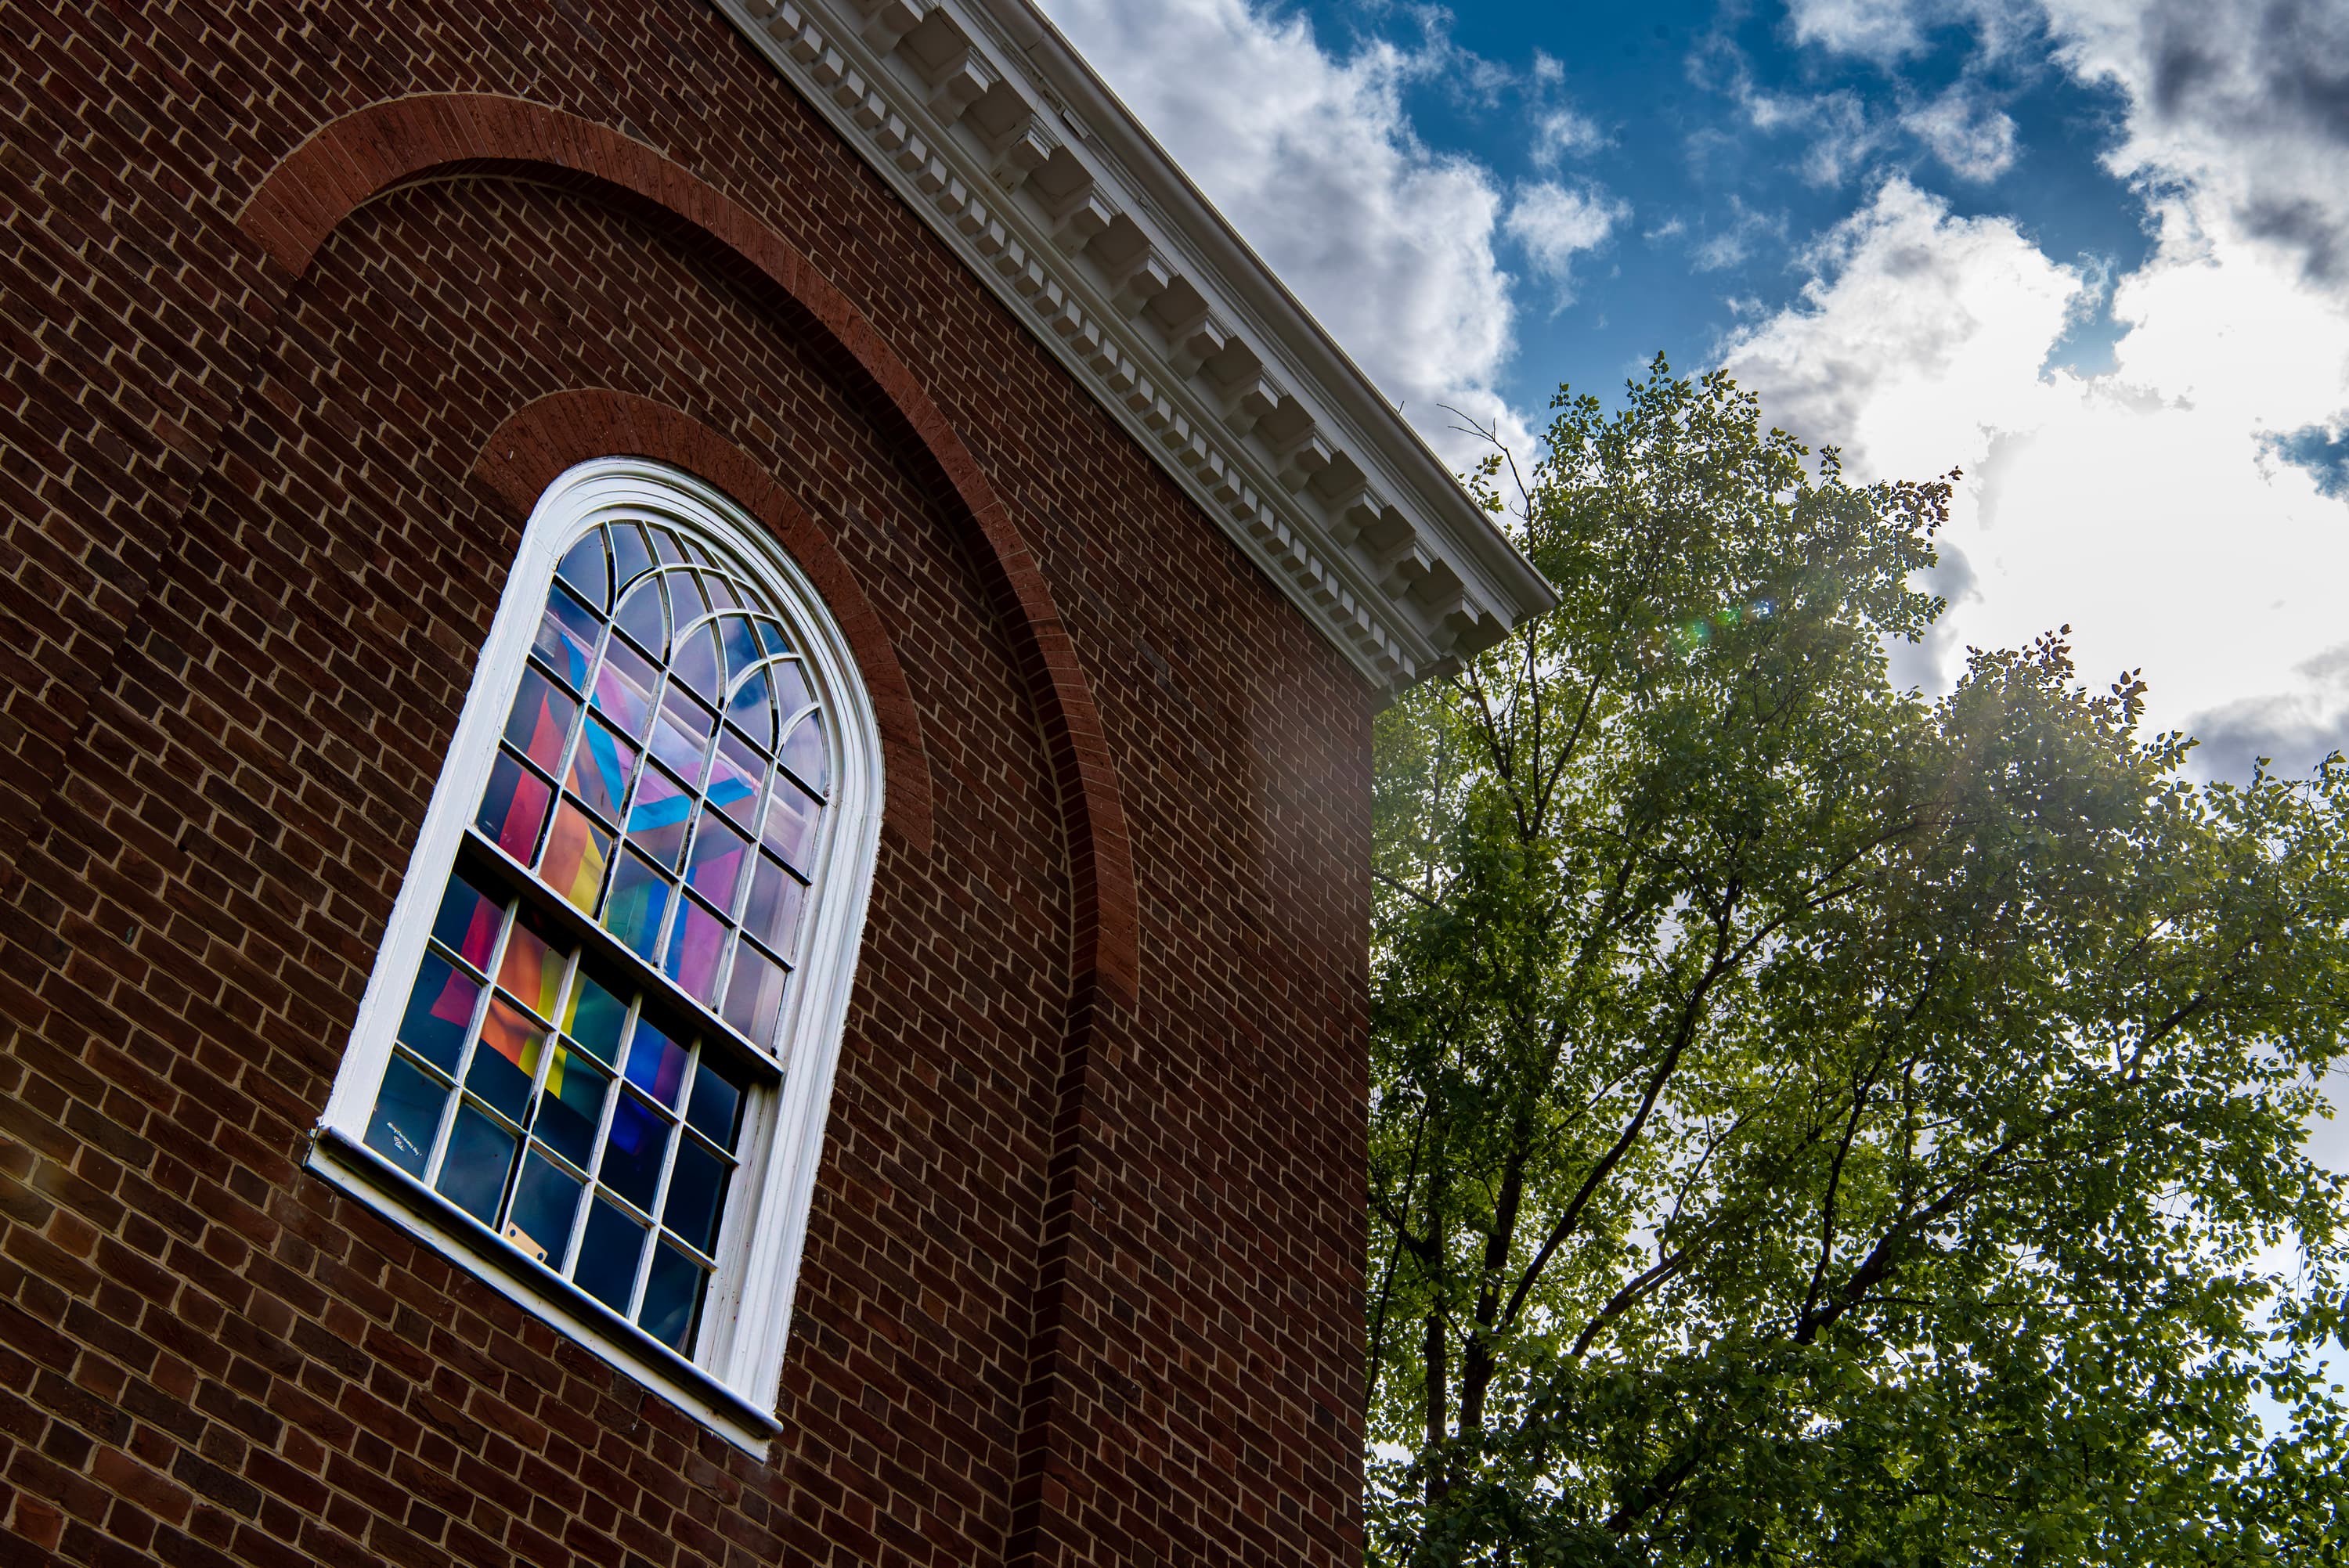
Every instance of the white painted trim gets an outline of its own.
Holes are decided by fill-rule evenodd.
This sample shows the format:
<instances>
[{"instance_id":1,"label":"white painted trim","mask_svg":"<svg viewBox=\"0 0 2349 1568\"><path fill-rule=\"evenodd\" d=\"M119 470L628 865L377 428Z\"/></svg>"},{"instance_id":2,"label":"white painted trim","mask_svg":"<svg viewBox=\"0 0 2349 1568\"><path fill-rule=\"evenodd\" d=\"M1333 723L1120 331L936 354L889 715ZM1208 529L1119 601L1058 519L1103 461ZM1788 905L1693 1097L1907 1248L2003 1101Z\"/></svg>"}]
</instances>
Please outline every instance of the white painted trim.
<instances>
[{"instance_id":1,"label":"white painted trim","mask_svg":"<svg viewBox=\"0 0 2349 1568\"><path fill-rule=\"evenodd\" d=\"M533 508L411 856L325 1114L310 1168L482 1277L564 1333L754 1452L764 1449L755 1421L711 1413L730 1398L762 1413L774 1402L875 856L884 796L880 735L845 637L802 573L757 523L710 486L661 463L612 457L577 465L556 479ZM722 1228L701 1338L691 1365L722 1396L715 1399L624 1333L513 1267L503 1243L395 1171L371 1171L361 1140L440 899L495 756L497 742L554 570L564 550L595 520L610 512L656 513L753 572L784 608L817 697L825 707L833 751L830 805L796 971L776 1033L780 1088L745 1117L735 1194Z\"/></svg>"},{"instance_id":2,"label":"white painted trim","mask_svg":"<svg viewBox=\"0 0 2349 1568\"><path fill-rule=\"evenodd\" d=\"M1437 672L1557 603L1550 586L1503 536L1418 436L1214 209L1029 0L710 0L798 90L1370 681L1390 691Z\"/></svg>"}]
</instances>

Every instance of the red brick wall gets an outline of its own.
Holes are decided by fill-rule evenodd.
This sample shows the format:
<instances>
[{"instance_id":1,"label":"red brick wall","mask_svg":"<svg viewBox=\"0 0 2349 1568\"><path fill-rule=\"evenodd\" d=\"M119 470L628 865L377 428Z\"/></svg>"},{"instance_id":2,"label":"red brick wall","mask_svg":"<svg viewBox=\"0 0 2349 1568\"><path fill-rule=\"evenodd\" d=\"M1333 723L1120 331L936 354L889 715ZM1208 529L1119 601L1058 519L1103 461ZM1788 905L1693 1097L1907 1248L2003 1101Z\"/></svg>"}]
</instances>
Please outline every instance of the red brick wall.
<instances>
[{"instance_id":1,"label":"red brick wall","mask_svg":"<svg viewBox=\"0 0 2349 1568\"><path fill-rule=\"evenodd\" d=\"M0 315L9 348L0 427L0 1562L1336 1563L1356 1557L1368 697L1340 659L731 30L698 5L37 6L0 0L11 50L0 68ZM875 612L916 708L933 809L927 846L885 834L769 1464L732 1450L299 1171L520 527L512 506L469 475L489 433L536 397L606 387L667 405L749 453L826 533ZM1135 1000L1077 981L1066 770L972 517L831 343L678 226L579 193L496 177L397 191L351 214L291 285L234 221L259 184L319 125L382 99L445 91L500 92L564 108L655 149L767 223L853 301L935 402L1034 553L1100 714L1131 839L1140 941Z\"/></svg>"}]
</instances>

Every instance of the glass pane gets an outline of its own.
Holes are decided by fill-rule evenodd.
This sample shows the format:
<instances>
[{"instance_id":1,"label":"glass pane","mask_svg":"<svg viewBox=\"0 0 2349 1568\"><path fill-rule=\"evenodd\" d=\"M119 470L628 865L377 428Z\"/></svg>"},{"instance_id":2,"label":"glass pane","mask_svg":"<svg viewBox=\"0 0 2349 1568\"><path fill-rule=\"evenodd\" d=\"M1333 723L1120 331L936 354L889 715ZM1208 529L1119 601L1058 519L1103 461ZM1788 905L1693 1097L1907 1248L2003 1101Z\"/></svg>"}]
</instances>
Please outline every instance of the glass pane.
<instances>
[{"instance_id":1,"label":"glass pane","mask_svg":"<svg viewBox=\"0 0 2349 1568\"><path fill-rule=\"evenodd\" d=\"M582 689L593 663L601 624L600 617L559 583L552 585L532 650L574 690Z\"/></svg>"},{"instance_id":2,"label":"glass pane","mask_svg":"<svg viewBox=\"0 0 2349 1568\"><path fill-rule=\"evenodd\" d=\"M715 609L740 609L741 602L733 586L722 576L713 573L702 577L702 588L709 601Z\"/></svg>"},{"instance_id":3,"label":"glass pane","mask_svg":"<svg viewBox=\"0 0 2349 1568\"><path fill-rule=\"evenodd\" d=\"M675 535L667 528L655 526L648 529L657 560L665 564L681 564L687 560Z\"/></svg>"},{"instance_id":4,"label":"glass pane","mask_svg":"<svg viewBox=\"0 0 2349 1568\"><path fill-rule=\"evenodd\" d=\"M779 717L786 722L809 707L813 699L802 665L793 661L771 665L770 669Z\"/></svg>"},{"instance_id":5,"label":"glass pane","mask_svg":"<svg viewBox=\"0 0 2349 1568\"><path fill-rule=\"evenodd\" d=\"M715 624L723 646L726 686L730 689L746 675L762 657L750 621L740 615L722 615Z\"/></svg>"},{"instance_id":6,"label":"glass pane","mask_svg":"<svg viewBox=\"0 0 2349 1568\"><path fill-rule=\"evenodd\" d=\"M627 817L627 832L632 842L642 847L668 869L675 869L681 860L693 799L678 780L656 764L647 764L640 772Z\"/></svg>"},{"instance_id":7,"label":"glass pane","mask_svg":"<svg viewBox=\"0 0 2349 1568\"><path fill-rule=\"evenodd\" d=\"M745 1079L740 1069L706 1054L699 1065L687 1114L688 1124L728 1151L734 1150L739 1126L739 1113L744 1099Z\"/></svg>"},{"instance_id":8,"label":"glass pane","mask_svg":"<svg viewBox=\"0 0 2349 1568\"><path fill-rule=\"evenodd\" d=\"M610 1076L593 1064L584 1054L555 1046L549 1066L532 1132L555 1151L584 1170L589 1166Z\"/></svg>"},{"instance_id":9,"label":"glass pane","mask_svg":"<svg viewBox=\"0 0 2349 1568\"><path fill-rule=\"evenodd\" d=\"M748 944L739 944L723 1012L726 1021L753 1043L762 1047L771 1047L783 992L785 971Z\"/></svg>"},{"instance_id":10,"label":"glass pane","mask_svg":"<svg viewBox=\"0 0 2349 1568\"><path fill-rule=\"evenodd\" d=\"M559 806L547 841L540 869L541 879L584 913L593 913L612 851L614 835L594 820L573 798L565 797Z\"/></svg>"},{"instance_id":11,"label":"glass pane","mask_svg":"<svg viewBox=\"0 0 2349 1568\"><path fill-rule=\"evenodd\" d=\"M485 1224L493 1223L514 1154L514 1138L478 1109L467 1104L459 1109L437 1185L442 1194Z\"/></svg>"},{"instance_id":12,"label":"glass pane","mask_svg":"<svg viewBox=\"0 0 2349 1568\"><path fill-rule=\"evenodd\" d=\"M596 812L608 821L616 823L637 755L636 749L599 718L591 717L578 749L574 752L567 783Z\"/></svg>"},{"instance_id":13,"label":"glass pane","mask_svg":"<svg viewBox=\"0 0 2349 1568\"><path fill-rule=\"evenodd\" d=\"M603 920L604 926L639 954L649 960L655 956L661 925L671 892L670 885L638 855L624 851L615 871Z\"/></svg>"},{"instance_id":14,"label":"glass pane","mask_svg":"<svg viewBox=\"0 0 2349 1568\"><path fill-rule=\"evenodd\" d=\"M578 704L550 680L546 674L533 665L525 667L504 731L504 740L543 769L556 771Z\"/></svg>"},{"instance_id":15,"label":"glass pane","mask_svg":"<svg viewBox=\"0 0 2349 1568\"><path fill-rule=\"evenodd\" d=\"M600 1184L648 1213L652 1211L670 1134L670 1125L633 1097L624 1095L615 1109L597 1176Z\"/></svg>"},{"instance_id":16,"label":"glass pane","mask_svg":"<svg viewBox=\"0 0 2349 1568\"><path fill-rule=\"evenodd\" d=\"M635 525L616 522L610 530L614 553L614 584L616 593L622 590L652 565L652 560L641 532Z\"/></svg>"},{"instance_id":17,"label":"glass pane","mask_svg":"<svg viewBox=\"0 0 2349 1568\"><path fill-rule=\"evenodd\" d=\"M665 962L665 972L694 1000L707 1005L712 1002L727 931L725 924L697 899L685 898L669 944Z\"/></svg>"},{"instance_id":18,"label":"glass pane","mask_svg":"<svg viewBox=\"0 0 2349 1568\"><path fill-rule=\"evenodd\" d=\"M640 1018L625 1068L627 1079L665 1106L674 1108L689 1058L687 1049Z\"/></svg>"},{"instance_id":19,"label":"glass pane","mask_svg":"<svg viewBox=\"0 0 2349 1568\"><path fill-rule=\"evenodd\" d=\"M793 649L782 627L771 619L761 617L756 623L757 632L765 653L771 656L783 656L791 655Z\"/></svg>"},{"instance_id":20,"label":"glass pane","mask_svg":"<svg viewBox=\"0 0 2349 1568\"><path fill-rule=\"evenodd\" d=\"M595 678L592 705L611 718L618 731L628 739L641 741L651 713L656 671L638 653L615 641L606 647L604 663Z\"/></svg>"},{"instance_id":21,"label":"glass pane","mask_svg":"<svg viewBox=\"0 0 2349 1568\"><path fill-rule=\"evenodd\" d=\"M432 937L479 970L486 971L503 914L502 903L459 874L450 876L432 928Z\"/></svg>"},{"instance_id":22,"label":"glass pane","mask_svg":"<svg viewBox=\"0 0 2349 1568\"><path fill-rule=\"evenodd\" d=\"M691 1342L703 1290L704 1274L699 1266L672 1246L663 1245L656 1250L637 1323L650 1335L674 1349L684 1352Z\"/></svg>"},{"instance_id":23,"label":"glass pane","mask_svg":"<svg viewBox=\"0 0 2349 1568\"><path fill-rule=\"evenodd\" d=\"M689 787L699 787L709 735L716 726L716 716L680 687L672 686L664 696L652 738L653 753L677 771Z\"/></svg>"},{"instance_id":24,"label":"glass pane","mask_svg":"<svg viewBox=\"0 0 2349 1568\"><path fill-rule=\"evenodd\" d=\"M594 531L583 536L565 555L558 567L557 575L578 590L589 604L599 612L609 604L608 560L601 531Z\"/></svg>"},{"instance_id":25,"label":"glass pane","mask_svg":"<svg viewBox=\"0 0 2349 1568\"><path fill-rule=\"evenodd\" d=\"M755 831L759 790L766 775L766 764L750 747L730 729L721 732L707 792L709 801L729 815L746 834Z\"/></svg>"},{"instance_id":26,"label":"glass pane","mask_svg":"<svg viewBox=\"0 0 2349 1568\"><path fill-rule=\"evenodd\" d=\"M658 576L645 578L623 597L615 619L616 624L658 662L666 659L667 648L667 615Z\"/></svg>"},{"instance_id":27,"label":"glass pane","mask_svg":"<svg viewBox=\"0 0 2349 1568\"><path fill-rule=\"evenodd\" d=\"M446 1072L454 1072L483 986L439 956L429 955L423 960L399 1026L398 1038L423 1058Z\"/></svg>"},{"instance_id":28,"label":"glass pane","mask_svg":"<svg viewBox=\"0 0 2349 1568\"><path fill-rule=\"evenodd\" d=\"M670 666L677 677L706 698L715 702L723 695L719 645L715 627L706 624L685 637Z\"/></svg>"},{"instance_id":29,"label":"glass pane","mask_svg":"<svg viewBox=\"0 0 2349 1568\"><path fill-rule=\"evenodd\" d=\"M688 1139L678 1150L664 1206L663 1222L682 1239L707 1254L713 1250L730 1166L712 1151Z\"/></svg>"},{"instance_id":30,"label":"glass pane","mask_svg":"<svg viewBox=\"0 0 2349 1568\"><path fill-rule=\"evenodd\" d=\"M828 788L828 764L823 717L820 712L812 711L793 729L781 749L780 759L804 783L820 793Z\"/></svg>"},{"instance_id":31,"label":"glass pane","mask_svg":"<svg viewBox=\"0 0 2349 1568\"><path fill-rule=\"evenodd\" d=\"M626 1019L626 1006L615 992L586 974L584 966L576 976L564 1027L574 1042L606 1066L613 1065Z\"/></svg>"},{"instance_id":32,"label":"glass pane","mask_svg":"<svg viewBox=\"0 0 2349 1568\"><path fill-rule=\"evenodd\" d=\"M761 752L771 751L774 743L775 731L771 692L766 673L757 670L736 690L728 706L726 718L739 727Z\"/></svg>"},{"instance_id":33,"label":"glass pane","mask_svg":"<svg viewBox=\"0 0 2349 1568\"><path fill-rule=\"evenodd\" d=\"M547 1032L502 995L494 999L483 1022L480 1044L467 1073L466 1087L498 1111L519 1123L528 1111L533 1082Z\"/></svg>"},{"instance_id":34,"label":"glass pane","mask_svg":"<svg viewBox=\"0 0 2349 1568\"><path fill-rule=\"evenodd\" d=\"M500 750L475 822L476 828L511 856L525 864L530 862L553 791L545 781L524 769L512 754Z\"/></svg>"},{"instance_id":35,"label":"glass pane","mask_svg":"<svg viewBox=\"0 0 2349 1568\"><path fill-rule=\"evenodd\" d=\"M567 955L554 946L535 913L524 910L515 923L500 965L497 984L549 1022L556 1016Z\"/></svg>"},{"instance_id":36,"label":"glass pane","mask_svg":"<svg viewBox=\"0 0 2349 1568\"><path fill-rule=\"evenodd\" d=\"M364 1142L412 1176L422 1177L449 1089L432 1080L414 1065L395 1053L388 1068L369 1122Z\"/></svg>"},{"instance_id":37,"label":"glass pane","mask_svg":"<svg viewBox=\"0 0 2349 1568\"><path fill-rule=\"evenodd\" d=\"M701 593L698 573L672 572L664 574L662 581L670 599L673 626L681 627L706 617L709 606Z\"/></svg>"},{"instance_id":38,"label":"glass pane","mask_svg":"<svg viewBox=\"0 0 2349 1568\"><path fill-rule=\"evenodd\" d=\"M686 871L688 885L730 913L736 906L736 894L750 841L723 819L703 810Z\"/></svg>"},{"instance_id":39,"label":"glass pane","mask_svg":"<svg viewBox=\"0 0 2349 1568\"><path fill-rule=\"evenodd\" d=\"M803 873L811 868L815 832L822 808L817 800L788 779L778 779L769 805L762 837L766 845Z\"/></svg>"},{"instance_id":40,"label":"glass pane","mask_svg":"<svg viewBox=\"0 0 2349 1568\"><path fill-rule=\"evenodd\" d=\"M582 1183L541 1156L533 1153L523 1166L503 1235L506 1241L534 1259L559 1271L564 1266Z\"/></svg>"},{"instance_id":41,"label":"glass pane","mask_svg":"<svg viewBox=\"0 0 2349 1568\"><path fill-rule=\"evenodd\" d=\"M745 929L780 954L792 954L804 899L806 886L770 856L760 856L743 918Z\"/></svg>"},{"instance_id":42,"label":"glass pane","mask_svg":"<svg viewBox=\"0 0 2349 1568\"><path fill-rule=\"evenodd\" d=\"M607 1201L598 1200L592 1209L582 1239L579 1260L574 1276L580 1287L617 1312L626 1312L645 1238L644 1227Z\"/></svg>"}]
</instances>

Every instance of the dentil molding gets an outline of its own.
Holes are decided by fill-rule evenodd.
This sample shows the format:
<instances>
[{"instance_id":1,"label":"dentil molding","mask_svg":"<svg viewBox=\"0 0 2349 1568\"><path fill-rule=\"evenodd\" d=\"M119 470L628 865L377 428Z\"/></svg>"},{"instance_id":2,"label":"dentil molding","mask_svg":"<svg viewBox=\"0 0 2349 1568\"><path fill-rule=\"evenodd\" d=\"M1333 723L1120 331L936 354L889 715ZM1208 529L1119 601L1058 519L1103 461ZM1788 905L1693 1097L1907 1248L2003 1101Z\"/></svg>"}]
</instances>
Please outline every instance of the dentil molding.
<instances>
[{"instance_id":1,"label":"dentil molding","mask_svg":"<svg viewBox=\"0 0 2349 1568\"><path fill-rule=\"evenodd\" d=\"M1029 0L711 0L792 86L803 94L1376 686L1397 690L1497 641L1512 625L1556 603L1548 585L1501 535L1433 454Z\"/></svg>"}]
</instances>

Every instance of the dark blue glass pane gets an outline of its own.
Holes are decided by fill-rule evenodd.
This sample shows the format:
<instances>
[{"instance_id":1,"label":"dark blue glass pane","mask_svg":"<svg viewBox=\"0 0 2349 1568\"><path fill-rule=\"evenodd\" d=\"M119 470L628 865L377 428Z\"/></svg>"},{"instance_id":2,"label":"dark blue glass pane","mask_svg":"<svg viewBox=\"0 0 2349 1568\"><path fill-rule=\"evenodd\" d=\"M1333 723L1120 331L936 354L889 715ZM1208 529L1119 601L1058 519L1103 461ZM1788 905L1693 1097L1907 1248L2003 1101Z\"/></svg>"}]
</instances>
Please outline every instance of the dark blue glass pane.
<instances>
[{"instance_id":1,"label":"dark blue glass pane","mask_svg":"<svg viewBox=\"0 0 2349 1568\"><path fill-rule=\"evenodd\" d=\"M527 1254L558 1271L564 1266L582 1184L540 1155L533 1154L523 1168L503 1238Z\"/></svg>"},{"instance_id":2,"label":"dark blue glass pane","mask_svg":"<svg viewBox=\"0 0 2349 1568\"><path fill-rule=\"evenodd\" d=\"M703 1290L704 1275L699 1266L672 1246L663 1245L656 1251L638 1318L639 1325L655 1338L683 1353L690 1344Z\"/></svg>"},{"instance_id":3,"label":"dark blue glass pane","mask_svg":"<svg viewBox=\"0 0 2349 1568\"><path fill-rule=\"evenodd\" d=\"M745 1083L740 1070L705 1052L698 1069L687 1116L690 1126L729 1151L734 1148Z\"/></svg>"},{"instance_id":4,"label":"dark blue glass pane","mask_svg":"<svg viewBox=\"0 0 2349 1568\"><path fill-rule=\"evenodd\" d=\"M396 1053L388 1065L370 1120L364 1143L414 1176L422 1177L448 1090Z\"/></svg>"},{"instance_id":5,"label":"dark blue glass pane","mask_svg":"<svg viewBox=\"0 0 2349 1568\"><path fill-rule=\"evenodd\" d=\"M467 1105L459 1110L437 1186L443 1195L485 1224L493 1223L514 1155L514 1140L484 1113Z\"/></svg>"},{"instance_id":6,"label":"dark blue glass pane","mask_svg":"<svg viewBox=\"0 0 2349 1568\"><path fill-rule=\"evenodd\" d=\"M645 1238L645 1229L610 1202L599 1199L592 1208L582 1239L574 1281L588 1293L617 1312L626 1312Z\"/></svg>"},{"instance_id":7,"label":"dark blue glass pane","mask_svg":"<svg viewBox=\"0 0 2349 1568\"><path fill-rule=\"evenodd\" d=\"M584 1055L557 1046L548 1068L533 1131L554 1150L583 1169L588 1166L610 1077L589 1063Z\"/></svg>"},{"instance_id":8,"label":"dark blue glass pane","mask_svg":"<svg viewBox=\"0 0 2349 1568\"><path fill-rule=\"evenodd\" d=\"M598 1175L602 1184L647 1212L652 1212L669 1135L669 1126L635 1099L624 1095L614 1112Z\"/></svg>"},{"instance_id":9,"label":"dark blue glass pane","mask_svg":"<svg viewBox=\"0 0 2349 1568\"><path fill-rule=\"evenodd\" d=\"M706 1253L712 1251L719 1229L730 1168L721 1159L688 1139L678 1148L664 1207L663 1222L679 1237Z\"/></svg>"}]
</instances>

